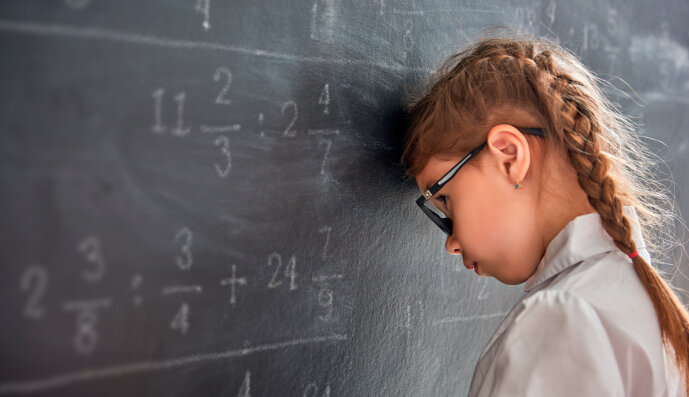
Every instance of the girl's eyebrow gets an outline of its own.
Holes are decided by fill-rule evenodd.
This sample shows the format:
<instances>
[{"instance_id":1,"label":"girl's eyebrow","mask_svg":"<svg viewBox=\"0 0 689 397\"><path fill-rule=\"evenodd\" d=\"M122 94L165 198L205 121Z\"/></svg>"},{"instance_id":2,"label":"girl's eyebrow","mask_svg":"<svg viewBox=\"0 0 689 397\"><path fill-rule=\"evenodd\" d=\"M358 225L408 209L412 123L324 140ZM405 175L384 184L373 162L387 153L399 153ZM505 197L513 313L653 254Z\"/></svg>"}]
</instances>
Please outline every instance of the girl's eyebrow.
<instances>
[{"instance_id":1,"label":"girl's eyebrow","mask_svg":"<svg viewBox=\"0 0 689 397\"><path fill-rule=\"evenodd\" d=\"M429 190L434 184L436 182L431 181L433 182L429 182L426 186L424 190L425 191Z\"/></svg>"}]
</instances>

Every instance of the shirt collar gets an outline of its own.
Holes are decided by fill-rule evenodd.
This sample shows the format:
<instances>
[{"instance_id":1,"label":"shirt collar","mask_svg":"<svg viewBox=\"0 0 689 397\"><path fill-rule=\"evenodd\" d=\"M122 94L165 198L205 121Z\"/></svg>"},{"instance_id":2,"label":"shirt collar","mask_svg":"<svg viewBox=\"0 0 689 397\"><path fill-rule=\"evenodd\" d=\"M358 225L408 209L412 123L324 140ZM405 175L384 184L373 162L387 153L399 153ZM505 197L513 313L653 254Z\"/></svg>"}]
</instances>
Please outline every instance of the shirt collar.
<instances>
[{"instance_id":1,"label":"shirt collar","mask_svg":"<svg viewBox=\"0 0 689 397\"><path fill-rule=\"evenodd\" d=\"M527 279L523 287L523 291L528 291L566 269L579 263L589 257L619 249L602 225L601 217L598 212L594 212L578 216L568 223L550 242L544 255L538 265L535 272ZM650 256L646 250L635 208L631 206L624 206L623 211L632 226L632 236L640 256L644 258L650 265Z\"/></svg>"}]
</instances>

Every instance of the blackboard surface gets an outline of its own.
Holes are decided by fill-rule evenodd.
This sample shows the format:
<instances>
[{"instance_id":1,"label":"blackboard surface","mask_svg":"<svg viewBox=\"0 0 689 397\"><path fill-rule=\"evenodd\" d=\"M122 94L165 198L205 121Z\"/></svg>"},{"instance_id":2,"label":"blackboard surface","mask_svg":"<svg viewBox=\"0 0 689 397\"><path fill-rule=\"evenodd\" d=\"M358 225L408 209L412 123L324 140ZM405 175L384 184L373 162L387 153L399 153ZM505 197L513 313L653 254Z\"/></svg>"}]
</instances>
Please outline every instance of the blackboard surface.
<instances>
[{"instance_id":1,"label":"blackboard surface","mask_svg":"<svg viewBox=\"0 0 689 397\"><path fill-rule=\"evenodd\" d=\"M505 314L523 294L520 286L507 286L471 273L444 251L444 238L412 203L419 193L414 183L404 182L398 164L402 108L406 93L445 58L486 26L505 25L557 38L603 78L622 77L639 97L606 92L643 126L639 133L662 141L674 175L679 206L687 214L689 123L689 4L685 1L390 1L120 1L80 0L37 2L7 1L0 3L0 311L0 395L83 396L465 396L480 351ZM629 92L629 87L614 78L613 84Z\"/></svg>"}]
</instances>

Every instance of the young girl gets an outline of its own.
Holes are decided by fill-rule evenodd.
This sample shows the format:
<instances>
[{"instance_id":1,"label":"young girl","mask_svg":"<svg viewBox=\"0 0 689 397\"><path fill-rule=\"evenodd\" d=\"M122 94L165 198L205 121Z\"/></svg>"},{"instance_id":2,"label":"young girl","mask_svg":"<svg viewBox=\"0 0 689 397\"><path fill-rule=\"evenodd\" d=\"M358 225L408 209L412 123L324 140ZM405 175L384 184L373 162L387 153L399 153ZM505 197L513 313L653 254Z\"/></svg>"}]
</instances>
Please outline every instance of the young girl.
<instances>
[{"instance_id":1,"label":"young girl","mask_svg":"<svg viewBox=\"0 0 689 397\"><path fill-rule=\"evenodd\" d=\"M474 372L468 395L472 396L689 396L686 385L689 368L689 315L671 288L651 265L637 209L647 236L668 217L671 201L651 172L649 154L633 130L633 125L601 94L598 79L572 54L552 41L536 38L495 37L482 39L469 48L449 58L431 80L429 92L409 105L410 124L403 146L402 163L423 193L416 203L447 234L446 249L450 254L461 255L465 266L481 276L491 276L507 284L522 284L527 293L511 310L483 350Z\"/></svg>"}]
</instances>

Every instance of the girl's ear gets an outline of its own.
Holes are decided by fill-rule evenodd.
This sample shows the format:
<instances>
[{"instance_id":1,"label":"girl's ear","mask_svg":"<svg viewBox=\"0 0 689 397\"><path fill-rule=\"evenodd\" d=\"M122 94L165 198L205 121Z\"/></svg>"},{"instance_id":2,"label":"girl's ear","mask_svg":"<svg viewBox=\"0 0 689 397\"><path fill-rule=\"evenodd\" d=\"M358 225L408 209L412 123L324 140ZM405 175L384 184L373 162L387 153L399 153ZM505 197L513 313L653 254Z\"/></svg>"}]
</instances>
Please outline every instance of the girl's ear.
<instances>
[{"instance_id":1,"label":"girl's ear","mask_svg":"<svg viewBox=\"0 0 689 397\"><path fill-rule=\"evenodd\" d=\"M491 158L500 173L514 185L520 183L524 180L530 165L530 154L529 145L523 133L513 126L508 124L501 124L492 127L487 136L487 148L491 154Z\"/></svg>"}]
</instances>

